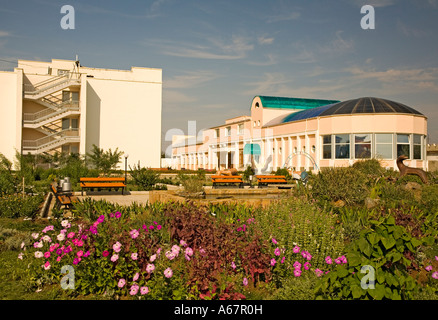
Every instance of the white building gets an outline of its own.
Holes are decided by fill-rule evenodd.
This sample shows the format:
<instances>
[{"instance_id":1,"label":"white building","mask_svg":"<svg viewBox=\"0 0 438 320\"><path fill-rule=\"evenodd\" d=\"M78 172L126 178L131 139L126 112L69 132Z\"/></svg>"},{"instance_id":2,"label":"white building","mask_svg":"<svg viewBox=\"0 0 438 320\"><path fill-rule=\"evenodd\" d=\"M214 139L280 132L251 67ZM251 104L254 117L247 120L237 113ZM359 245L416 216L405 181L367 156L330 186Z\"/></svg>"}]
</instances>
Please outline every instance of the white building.
<instances>
[{"instance_id":1,"label":"white building","mask_svg":"<svg viewBox=\"0 0 438 320\"><path fill-rule=\"evenodd\" d=\"M0 151L9 159L14 159L16 150L25 154L36 154L62 152L85 154L91 150L93 144L105 150L117 149L129 155L128 164L140 164L145 167L160 167L161 141L162 79L162 69L133 67L129 70L118 70L83 67L78 61L53 59L49 62L18 60L18 66L12 71L0 71Z\"/></svg>"}]
</instances>

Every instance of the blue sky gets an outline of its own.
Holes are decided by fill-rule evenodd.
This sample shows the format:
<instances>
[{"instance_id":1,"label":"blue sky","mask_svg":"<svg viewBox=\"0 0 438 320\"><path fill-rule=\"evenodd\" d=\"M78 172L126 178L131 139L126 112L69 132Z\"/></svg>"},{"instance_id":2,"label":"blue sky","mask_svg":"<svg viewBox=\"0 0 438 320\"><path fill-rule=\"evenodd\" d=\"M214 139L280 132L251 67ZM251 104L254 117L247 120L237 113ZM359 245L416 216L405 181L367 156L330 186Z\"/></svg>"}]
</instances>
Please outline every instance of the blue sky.
<instances>
[{"instance_id":1,"label":"blue sky","mask_svg":"<svg viewBox=\"0 0 438 320\"><path fill-rule=\"evenodd\" d=\"M428 117L429 142L438 144L438 0L337 0L265 1L249 0L209 0L103 1L48 0L8 1L2 0L0 8L0 70L12 70L14 65L5 61L24 59L49 61L53 58L73 60L77 54L83 66L128 69L132 66L163 68L163 104L162 133L164 149L167 145L166 135L172 128L187 132L188 121L196 120L198 130L221 124L228 118L248 114L252 97L260 95L346 100L366 96L374 96L401 102L417 109ZM362 30L359 24L363 16L359 11L364 3L375 7L375 30ZM60 8L67 3L75 8L75 30L62 30Z\"/></svg>"}]
</instances>

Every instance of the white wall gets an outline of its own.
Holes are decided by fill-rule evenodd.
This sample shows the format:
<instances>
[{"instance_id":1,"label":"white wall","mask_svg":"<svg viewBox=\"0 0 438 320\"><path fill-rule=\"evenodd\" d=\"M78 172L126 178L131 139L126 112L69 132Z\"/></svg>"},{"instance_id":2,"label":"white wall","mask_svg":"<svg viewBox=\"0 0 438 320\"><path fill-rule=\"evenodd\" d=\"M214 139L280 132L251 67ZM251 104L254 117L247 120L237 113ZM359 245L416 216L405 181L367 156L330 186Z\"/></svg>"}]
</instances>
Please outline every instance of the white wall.
<instances>
[{"instance_id":1,"label":"white wall","mask_svg":"<svg viewBox=\"0 0 438 320\"><path fill-rule=\"evenodd\" d=\"M16 150L21 153L21 134L22 112L22 101L21 97L22 91L22 70L17 69L13 72L0 72L0 152L10 160L14 161Z\"/></svg>"},{"instance_id":2,"label":"white wall","mask_svg":"<svg viewBox=\"0 0 438 320\"><path fill-rule=\"evenodd\" d=\"M92 78L87 78L86 93L86 142L86 151L90 151L93 144L105 150L118 150L129 154L128 162L131 166L139 162L142 167L160 168L161 144L161 125L162 87L161 78L156 77L157 70L153 70L153 80L161 80L157 82L148 82L143 73L143 81L115 80L99 79L97 74ZM123 158L120 166L125 167Z\"/></svg>"}]
</instances>

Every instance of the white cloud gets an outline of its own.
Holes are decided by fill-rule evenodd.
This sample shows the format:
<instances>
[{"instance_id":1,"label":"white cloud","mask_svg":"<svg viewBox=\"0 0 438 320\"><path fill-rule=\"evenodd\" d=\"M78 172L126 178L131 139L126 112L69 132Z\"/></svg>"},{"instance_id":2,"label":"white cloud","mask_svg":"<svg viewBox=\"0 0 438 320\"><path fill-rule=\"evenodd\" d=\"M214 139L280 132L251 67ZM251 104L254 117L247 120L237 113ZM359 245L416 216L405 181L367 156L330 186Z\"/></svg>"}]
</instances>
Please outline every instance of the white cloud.
<instances>
[{"instance_id":1,"label":"white cloud","mask_svg":"<svg viewBox=\"0 0 438 320\"><path fill-rule=\"evenodd\" d=\"M229 60L233 60L245 58L247 56L247 52L253 50L254 46L246 38L238 36L232 36L231 40L225 41L222 39L218 39L206 37L208 43L203 45L184 42L170 41L166 41L159 39L146 41L146 45L154 45L165 55L188 58L206 59Z\"/></svg>"},{"instance_id":2,"label":"white cloud","mask_svg":"<svg viewBox=\"0 0 438 320\"><path fill-rule=\"evenodd\" d=\"M261 36L257 38L257 40L258 44L263 45L272 44L274 42L274 38L272 37L268 37L270 38L263 36Z\"/></svg>"},{"instance_id":3,"label":"white cloud","mask_svg":"<svg viewBox=\"0 0 438 320\"><path fill-rule=\"evenodd\" d=\"M11 36L10 32L2 30L0 30L0 37L7 37Z\"/></svg>"},{"instance_id":4,"label":"white cloud","mask_svg":"<svg viewBox=\"0 0 438 320\"><path fill-rule=\"evenodd\" d=\"M199 86L206 83L206 82L211 81L220 77L217 72L206 71L204 70L200 70L198 71L187 71L180 75L176 75L168 79L164 79L163 86L165 88L178 89L187 88L191 88Z\"/></svg>"},{"instance_id":5,"label":"white cloud","mask_svg":"<svg viewBox=\"0 0 438 320\"><path fill-rule=\"evenodd\" d=\"M288 12L273 16L268 17L266 20L267 23L273 23L283 21L288 21L295 20L299 19L301 15L300 13L296 11L291 11L293 12Z\"/></svg>"}]
</instances>

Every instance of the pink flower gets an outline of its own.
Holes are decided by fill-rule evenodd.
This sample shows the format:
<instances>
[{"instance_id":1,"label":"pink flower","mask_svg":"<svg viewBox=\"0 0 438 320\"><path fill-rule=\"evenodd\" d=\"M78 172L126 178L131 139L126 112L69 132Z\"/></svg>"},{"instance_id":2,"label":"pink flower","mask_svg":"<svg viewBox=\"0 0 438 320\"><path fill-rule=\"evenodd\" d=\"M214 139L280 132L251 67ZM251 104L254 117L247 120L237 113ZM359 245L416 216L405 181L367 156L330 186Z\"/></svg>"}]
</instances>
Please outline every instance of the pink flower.
<instances>
[{"instance_id":1,"label":"pink flower","mask_svg":"<svg viewBox=\"0 0 438 320\"><path fill-rule=\"evenodd\" d=\"M139 277L139 273L138 272L134 275L133 280L133 281L137 281Z\"/></svg>"},{"instance_id":2,"label":"pink flower","mask_svg":"<svg viewBox=\"0 0 438 320\"><path fill-rule=\"evenodd\" d=\"M102 256L105 257L107 257L109 255L109 251L106 250L102 252Z\"/></svg>"},{"instance_id":3,"label":"pink flower","mask_svg":"<svg viewBox=\"0 0 438 320\"><path fill-rule=\"evenodd\" d=\"M122 244L121 246L121 243L117 242L113 245L113 249L116 253L120 252L121 248Z\"/></svg>"},{"instance_id":4,"label":"pink flower","mask_svg":"<svg viewBox=\"0 0 438 320\"><path fill-rule=\"evenodd\" d=\"M299 253L300 251L300 247L299 246L295 246L293 249L293 253Z\"/></svg>"},{"instance_id":5,"label":"pink flower","mask_svg":"<svg viewBox=\"0 0 438 320\"><path fill-rule=\"evenodd\" d=\"M154 228L154 226L152 224L150 227L149 225L149 230L153 230Z\"/></svg>"},{"instance_id":6,"label":"pink flower","mask_svg":"<svg viewBox=\"0 0 438 320\"><path fill-rule=\"evenodd\" d=\"M137 284L135 284L131 286L130 291L130 295L136 295L138 293L139 287Z\"/></svg>"},{"instance_id":7,"label":"pink flower","mask_svg":"<svg viewBox=\"0 0 438 320\"><path fill-rule=\"evenodd\" d=\"M304 268L305 270L309 270L311 265L309 262L305 262L304 264Z\"/></svg>"},{"instance_id":8,"label":"pink flower","mask_svg":"<svg viewBox=\"0 0 438 320\"><path fill-rule=\"evenodd\" d=\"M270 262L271 266L275 266L276 262L276 261L273 257Z\"/></svg>"},{"instance_id":9,"label":"pink flower","mask_svg":"<svg viewBox=\"0 0 438 320\"><path fill-rule=\"evenodd\" d=\"M146 268L146 272L151 273L155 270L155 268L154 264L148 264Z\"/></svg>"},{"instance_id":10,"label":"pink flower","mask_svg":"<svg viewBox=\"0 0 438 320\"><path fill-rule=\"evenodd\" d=\"M166 278L171 278L173 276L173 272L171 268L170 267L164 270L164 274Z\"/></svg>"},{"instance_id":11,"label":"pink flower","mask_svg":"<svg viewBox=\"0 0 438 320\"><path fill-rule=\"evenodd\" d=\"M277 256L280 256L281 252L279 248L278 247L274 250L274 254Z\"/></svg>"},{"instance_id":12,"label":"pink flower","mask_svg":"<svg viewBox=\"0 0 438 320\"><path fill-rule=\"evenodd\" d=\"M186 241L182 240L180 240L180 245L183 245L181 246L186 247L187 245Z\"/></svg>"},{"instance_id":13,"label":"pink flower","mask_svg":"<svg viewBox=\"0 0 438 320\"><path fill-rule=\"evenodd\" d=\"M437 279L438 279L438 272L434 272L432 275L432 278Z\"/></svg>"},{"instance_id":14,"label":"pink flower","mask_svg":"<svg viewBox=\"0 0 438 320\"><path fill-rule=\"evenodd\" d=\"M157 225L157 230L161 230L162 228L162 226L161 225Z\"/></svg>"},{"instance_id":15,"label":"pink flower","mask_svg":"<svg viewBox=\"0 0 438 320\"><path fill-rule=\"evenodd\" d=\"M79 258L74 258L73 260L73 264L76 265L82 260Z\"/></svg>"},{"instance_id":16,"label":"pink flower","mask_svg":"<svg viewBox=\"0 0 438 320\"><path fill-rule=\"evenodd\" d=\"M52 254L48 251L44 253L44 257L47 258L49 258L51 255Z\"/></svg>"},{"instance_id":17,"label":"pink flower","mask_svg":"<svg viewBox=\"0 0 438 320\"><path fill-rule=\"evenodd\" d=\"M71 239L72 238L74 237L75 233L73 232L71 232L66 236Z\"/></svg>"},{"instance_id":18,"label":"pink flower","mask_svg":"<svg viewBox=\"0 0 438 320\"><path fill-rule=\"evenodd\" d=\"M301 263L297 262L299 261L294 261L296 262L293 264L293 267L296 269L300 269L301 267Z\"/></svg>"},{"instance_id":19,"label":"pink flower","mask_svg":"<svg viewBox=\"0 0 438 320\"><path fill-rule=\"evenodd\" d=\"M90 255L90 251L88 251L82 256L85 258L89 256Z\"/></svg>"},{"instance_id":20,"label":"pink flower","mask_svg":"<svg viewBox=\"0 0 438 320\"><path fill-rule=\"evenodd\" d=\"M51 266L49 261L46 261L46 262L43 266L45 270L49 270Z\"/></svg>"},{"instance_id":21,"label":"pink flower","mask_svg":"<svg viewBox=\"0 0 438 320\"><path fill-rule=\"evenodd\" d=\"M136 253L132 253L131 256L132 261L133 260L137 260L138 258L138 254Z\"/></svg>"},{"instance_id":22,"label":"pink flower","mask_svg":"<svg viewBox=\"0 0 438 320\"><path fill-rule=\"evenodd\" d=\"M248 280L245 276L245 278L243 278L243 285L246 286L248 285Z\"/></svg>"},{"instance_id":23,"label":"pink flower","mask_svg":"<svg viewBox=\"0 0 438 320\"><path fill-rule=\"evenodd\" d=\"M193 252L194 253L192 248L188 247L185 249L185 254L189 256L193 256Z\"/></svg>"},{"instance_id":24,"label":"pink flower","mask_svg":"<svg viewBox=\"0 0 438 320\"><path fill-rule=\"evenodd\" d=\"M167 251L165 254L165 255L169 260L173 260L176 256L174 252L172 251Z\"/></svg>"},{"instance_id":25,"label":"pink flower","mask_svg":"<svg viewBox=\"0 0 438 320\"><path fill-rule=\"evenodd\" d=\"M332 260L330 256L328 256L325 258L325 262L328 264L332 264Z\"/></svg>"},{"instance_id":26,"label":"pink flower","mask_svg":"<svg viewBox=\"0 0 438 320\"><path fill-rule=\"evenodd\" d=\"M35 258L41 258L45 255L40 251L36 251L35 254L34 252Z\"/></svg>"},{"instance_id":27,"label":"pink flower","mask_svg":"<svg viewBox=\"0 0 438 320\"><path fill-rule=\"evenodd\" d=\"M156 259L157 255L155 254L151 256L149 260L151 261L149 262L154 262Z\"/></svg>"},{"instance_id":28,"label":"pink flower","mask_svg":"<svg viewBox=\"0 0 438 320\"><path fill-rule=\"evenodd\" d=\"M315 273L317 277L321 277L323 275L323 271L321 271L321 270L317 268L316 270L315 268Z\"/></svg>"},{"instance_id":29,"label":"pink flower","mask_svg":"<svg viewBox=\"0 0 438 320\"><path fill-rule=\"evenodd\" d=\"M149 292L149 288L145 286L144 286L140 288L140 293L143 295L147 294Z\"/></svg>"},{"instance_id":30,"label":"pink flower","mask_svg":"<svg viewBox=\"0 0 438 320\"><path fill-rule=\"evenodd\" d=\"M433 269L432 265L428 265L430 266L426 266L425 269L427 271L431 271Z\"/></svg>"},{"instance_id":31,"label":"pink flower","mask_svg":"<svg viewBox=\"0 0 438 320\"><path fill-rule=\"evenodd\" d=\"M177 245L173 245L171 249L171 251L176 255L174 256L178 256L179 252L181 248Z\"/></svg>"},{"instance_id":32,"label":"pink flower","mask_svg":"<svg viewBox=\"0 0 438 320\"><path fill-rule=\"evenodd\" d=\"M296 277L300 277L301 273L301 270L299 269L295 269L294 272L294 276Z\"/></svg>"},{"instance_id":33,"label":"pink flower","mask_svg":"<svg viewBox=\"0 0 438 320\"><path fill-rule=\"evenodd\" d=\"M80 259L84 254L82 250L81 250L77 252L77 255Z\"/></svg>"},{"instance_id":34,"label":"pink flower","mask_svg":"<svg viewBox=\"0 0 438 320\"><path fill-rule=\"evenodd\" d=\"M61 256L58 256L56 259L57 262L60 262L61 260Z\"/></svg>"},{"instance_id":35,"label":"pink flower","mask_svg":"<svg viewBox=\"0 0 438 320\"><path fill-rule=\"evenodd\" d=\"M111 257L111 261L114 262L116 262L118 260L119 256L116 254L115 254Z\"/></svg>"},{"instance_id":36,"label":"pink flower","mask_svg":"<svg viewBox=\"0 0 438 320\"><path fill-rule=\"evenodd\" d=\"M233 268L234 271L236 269L236 265L234 261L231 263L231 267Z\"/></svg>"},{"instance_id":37,"label":"pink flower","mask_svg":"<svg viewBox=\"0 0 438 320\"><path fill-rule=\"evenodd\" d=\"M131 238L133 239L137 238L139 234L138 230L134 229L130 231Z\"/></svg>"},{"instance_id":38,"label":"pink flower","mask_svg":"<svg viewBox=\"0 0 438 320\"><path fill-rule=\"evenodd\" d=\"M122 278L118 281L118 287L121 288L125 286L126 282L126 280Z\"/></svg>"},{"instance_id":39,"label":"pink flower","mask_svg":"<svg viewBox=\"0 0 438 320\"><path fill-rule=\"evenodd\" d=\"M435 260L437 260L438 262L438 256L435 256Z\"/></svg>"},{"instance_id":40,"label":"pink flower","mask_svg":"<svg viewBox=\"0 0 438 320\"><path fill-rule=\"evenodd\" d=\"M272 242L276 245L278 243L275 238L272 238Z\"/></svg>"},{"instance_id":41,"label":"pink flower","mask_svg":"<svg viewBox=\"0 0 438 320\"><path fill-rule=\"evenodd\" d=\"M120 218L121 217L121 213L117 211L115 214L115 218Z\"/></svg>"},{"instance_id":42,"label":"pink flower","mask_svg":"<svg viewBox=\"0 0 438 320\"><path fill-rule=\"evenodd\" d=\"M283 264L286 258L285 255L281 260L282 265Z\"/></svg>"},{"instance_id":43,"label":"pink flower","mask_svg":"<svg viewBox=\"0 0 438 320\"><path fill-rule=\"evenodd\" d=\"M106 216L102 215L98 217L97 221L98 223L102 223L104 221L105 217Z\"/></svg>"}]
</instances>

